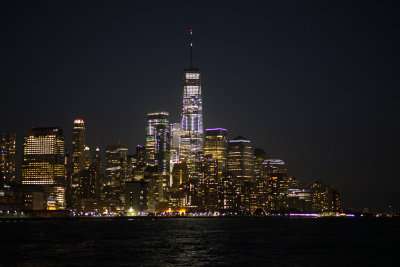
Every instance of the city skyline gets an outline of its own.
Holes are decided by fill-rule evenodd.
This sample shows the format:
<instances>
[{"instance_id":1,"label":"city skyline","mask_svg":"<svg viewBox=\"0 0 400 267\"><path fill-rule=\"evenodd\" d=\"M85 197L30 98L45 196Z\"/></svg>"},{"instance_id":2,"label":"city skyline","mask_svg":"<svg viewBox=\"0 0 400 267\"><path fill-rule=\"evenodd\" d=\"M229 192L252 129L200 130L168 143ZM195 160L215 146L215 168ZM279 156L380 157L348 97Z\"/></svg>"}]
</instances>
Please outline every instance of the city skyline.
<instances>
[{"instance_id":1,"label":"city skyline","mask_svg":"<svg viewBox=\"0 0 400 267\"><path fill-rule=\"evenodd\" d=\"M238 69L243 71L242 75L236 72L233 76L228 73L233 68L229 66L219 69L210 65L216 62L226 60L226 54L221 53L218 61L211 60L206 51L212 51L212 46L220 47L221 42L215 43L207 37L206 26L193 24L195 33L194 38L199 44L195 46L194 60L199 63L202 71L205 114L205 125L204 129L216 127L227 128L231 140L235 136L241 134L249 138L255 148L259 147L264 149L270 157L281 158L288 162L289 174L305 181L322 180L337 187L342 194L344 207L353 207L357 208L368 207L383 207L390 204L395 205L396 200L395 192L386 187L380 194L386 194L390 196L380 200L383 196L378 194L376 198L369 199L365 197L376 192L371 189L380 179L369 178L377 174L379 169L369 165L373 161L368 161L361 164L357 162L365 157L362 150L352 152L361 146L356 143L366 140L368 136L372 137L378 133L373 132L361 137L358 141L352 136L357 134L359 129L349 127L348 121L343 124L339 123L332 117L325 122L321 120L320 116L309 113L309 106L303 104L293 109L284 104L292 104L298 101L290 101L290 97L302 99L309 103L319 99L323 101L316 106L320 112L325 115L336 111L339 119L352 115L340 110L340 108L348 108L353 97L347 98L345 103L326 109L321 105L329 103L325 99L331 96L329 91L319 92L316 97L312 97L313 91L306 88L307 81L297 79L298 87L303 89L305 96L298 91L288 91L275 89L269 89L265 95L261 93L261 89L244 88L248 86L257 86L261 75L271 82L271 75L254 72L249 74L254 68L247 69L248 65L237 66ZM110 76L103 78L98 77L101 72L89 72L87 76L80 76L80 81L89 87L87 94L74 90L70 94L63 85L59 86L65 89L54 92L48 89L37 89L42 94L50 93L50 100L60 95L70 100L75 99L74 93L80 93L84 96L81 101L77 98L80 103L75 111L74 107L67 108L68 104L61 105L61 109L67 109L61 113L56 111L52 114L39 110L32 110L32 113L15 123L3 114L2 120L6 124L1 126L2 132L17 132L17 155L20 146L22 137L28 134L28 130L31 126L46 127L54 127L61 126L65 134L67 150L71 153L72 122L77 118L82 118L85 122L88 144L92 152L98 143L103 152L108 144L116 144L118 140L127 145L132 153L137 144L144 144L146 113L160 110L164 110L170 113L170 122L179 122L179 112L181 89L180 78L182 74L183 67L187 65L187 48L181 43L173 52L179 51L178 60L165 51L147 55L156 56L163 56L163 65L167 65L169 61L175 60L173 67L179 62L180 67L174 68L166 74L157 74L157 80L168 88L175 88L172 94L175 100L169 102L170 97L166 96L158 87L158 82L147 80L147 85L144 80L132 79L132 86L140 87L140 82L144 88L153 89L158 93L153 94L151 101L146 101L146 97L141 90L134 90L131 101L123 102L124 94L128 92L129 84L122 85L118 83L110 84L118 76ZM28 101L31 97L31 101L38 100L38 105L45 105L33 92L18 86L11 78L5 78L4 73L12 74L3 66L3 77L6 83L26 93L22 98L21 103L16 105L21 109L23 103L30 109L34 108ZM36 81L36 87L39 88L43 85L51 86L56 81L51 75L47 77L38 77L37 81L30 77L29 81ZM136 75L144 75L150 68L158 65L144 60L143 68L136 64ZM244 104L245 109L230 107L227 112L222 110L226 105L218 106L223 100L220 95L229 95L225 102L230 102L234 105ZM186 25L172 31L174 36L183 35L177 40L185 44L183 39L190 27ZM119 81L129 82L122 78L122 74L129 76L130 69L125 61L121 66L122 72ZM272 104L270 100L263 102L256 95L260 93L262 97L269 96L279 102L283 101L282 105ZM300 112L294 116L296 120L305 115L309 115L310 120L297 122L289 118L294 110ZM346 150L334 147L339 140L355 148ZM360 123L364 124L364 116L353 114L354 124ZM96 79L107 82L107 86L99 87L107 90L97 92L95 85L100 86ZM389 157L389 162L394 159L391 148L386 148L382 152ZM385 181L392 181L396 185L394 178L396 174L389 169L388 176ZM236 90L230 91L229 87L241 82L242 91ZM57 68L51 73L62 80L59 76L63 69ZM288 85L284 80L277 79L275 85L281 81L280 89ZM314 119L320 127L307 129ZM99 101L102 105L90 104L84 105L90 98L94 102ZM330 138L326 140L315 138L317 133ZM64 79L77 78L77 74L70 72L71 76L64 76ZM369 95L367 100L372 101L369 97L374 96L375 90L366 91ZM321 163L320 158L335 162L332 164ZM370 185L359 184L363 176ZM371 157L380 157L376 147ZM229 38L229 33L221 32L220 37ZM348 130L348 134L338 131L342 126ZM254 99L255 105L246 104L246 100ZM327 123L338 123L334 128L328 128ZM66 58L62 58L59 64L65 67ZM388 136L394 135L399 128L394 128ZM332 96L336 101L340 101L340 94ZM324 135L325 131L333 130L332 135ZM277 112L272 108L268 110L268 106L282 109ZM256 121L266 125L250 125ZM303 72L299 70L293 70L292 75L296 76L296 72ZM322 146L326 154L322 153L318 146ZM102 116L96 116L96 107ZM223 80L218 80L215 76L223 76ZM118 91L114 86L126 88ZM376 138L384 143L393 139L385 140ZM162 72L157 67L153 73ZM346 95L345 90L339 90L342 95ZM232 122L227 121L227 117L234 118ZM229 81L226 87L221 81ZM256 107L264 103L266 108ZM120 91L120 96L111 95ZM77 85L80 90L85 89L81 85ZM372 119L380 113L373 113ZM21 118L21 115L14 115L14 118ZM226 47L227 51L232 51L232 48ZM82 67L81 71L91 69ZM137 105L141 100L145 104ZM383 113L391 116L387 110ZM365 175L369 171L373 171L370 175ZM395 108L388 105L386 109ZM391 86L397 84L393 80ZM271 83L266 87L270 87L275 83ZM243 103L236 100L242 98ZM348 161L355 163L353 167ZM263 110L269 111L262 115ZM153 40L147 35L147 40ZM320 130L315 134L315 128ZM158 48L154 43L153 49ZM154 42L158 39L154 35ZM93 58L89 62L97 61ZM20 157L17 157L17 167L18 163ZM25 51L27 47L20 48ZM99 94L98 98L92 96ZM129 119L134 120L129 124ZM315 143L310 142L310 137ZM57 34L53 36L65 36ZM154 73L150 76L154 79ZM246 80L245 84L240 80ZM118 104L122 101L122 107ZM383 122L389 118L383 118ZM378 165L384 163L378 161ZM21 81L19 86L24 85ZM140 47L135 49L141 51ZM276 65L278 61L273 61ZM264 65L263 69L268 69ZM340 84L340 80L335 82ZM127 115L117 116L127 113ZM390 164L388 168L393 168ZM229 46L229 43L223 45ZM100 139L97 143L96 139Z\"/></svg>"}]
</instances>

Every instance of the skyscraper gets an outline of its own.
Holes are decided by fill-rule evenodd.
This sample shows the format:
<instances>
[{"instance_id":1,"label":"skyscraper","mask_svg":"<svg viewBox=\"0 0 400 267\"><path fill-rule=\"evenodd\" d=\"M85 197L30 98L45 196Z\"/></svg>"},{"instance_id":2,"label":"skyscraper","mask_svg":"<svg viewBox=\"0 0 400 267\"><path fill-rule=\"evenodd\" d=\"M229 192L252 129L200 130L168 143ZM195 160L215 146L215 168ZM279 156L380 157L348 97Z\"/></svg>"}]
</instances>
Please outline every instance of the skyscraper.
<instances>
[{"instance_id":1,"label":"skyscraper","mask_svg":"<svg viewBox=\"0 0 400 267\"><path fill-rule=\"evenodd\" d=\"M42 185L45 190L45 194L47 209L52 210L61 209L65 209L65 189L66 179L64 135L61 128L31 128L29 136L24 137L23 148L22 175L22 183L25 184Z\"/></svg>"},{"instance_id":2,"label":"skyscraper","mask_svg":"<svg viewBox=\"0 0 400 267\"><path fill-rule=\"evenodd\" d=\"M233 175L233 179L235 180L236 192L239 192L239 211L245 214L251 213L251 190L253 185L254 175L254 153L249 140L242 136L238 136L230 141L228 147L227 167L228 171Z\"/></svg>"},{"instance_id":3,"label":"skyscraper","mask_svg":"<svg viewBox=\"0 0 400 267\"><path fill-rule=\"evenodd\" d=\"M170 159L171 165L171 170L172 168L174 163L178 162L179 160L179 143L181 132L181 124L179 123L171 123L170 127L171 133L171 149L170 147L171 153Z\"/></svg>"},{"instance_id":4,"label":"skyscraper","mask_svg":"<svg viewBox=\"0 0 400 267\"><path fill-rule=\"evenodd\" d=\"M1 178L0 185L3 183L7 183L15 181L15 155L16 139L16 135L14 134L9 134L3 133L1 142L0 155L0 172Z\"/></svg>"},{"instance_id":5,"label":"skyscraper","mask_svg":"<svg viewBox=\"0 0 400 267\"><path fill-rule=\"evenodd\" d=\"M155 113L148 113L147 116L146 139L146 150L148 165L153 166L157 166L163 178L163 187L166 188L170 185L170 137L169 112L157 112Z\"/></svg>"},{"instance_id":6,"label":"skyscraper","mask_svg":"<svg viewBox=\"0 0 400 267\"><path fill-rule=\"evenodd\" d=\"M222 173L226 171L227 153L228 140L227 134L227 130L222 128L215 128L213 129L206 129L205 138L204 155L211 155L213 159L215 159L217 163L218 177L221 177Z\"/></svg>"},{"instance_id":7,"label":"skyscraper","mask_svg":"<svg viewBox=\"0 0 400 267\"><path fill-rule=\"evenodd\" d=\"M88 147L86 147L86 133L85 124L83 120L78 117L74 122L72 141L72 167L70 180L69 185L70 190L69 194L71 205L74 206L82 199L82 184L86 182L81 179L88 179L88 175L82 176L82 171L87 170L89 166L88 159L88 153L90 157L90 151Z\"/></svg>"},{"instance_id":8,"label":"skyscraper","mask_svg":"<svg viewBox=\"0 0 400 267\"><path fill-rule=\"evenodd\" d=\"M250 140L249 140L242 136L238 136L230 141L228 147L227 167L228 171L232 173L234 177L241 181L251 181L253 177L254 163L254 159L253 150L250 144Z\"/></svg>"},{"instance_id":9,"label":"skyscraper","mask_svg":"<svg viewBox=\"0 0 400 267\"><path fill-rule=\"evenodd\" d=\"M283 160L279 159L265 159L263 165L263 175L267 180L267 203L266 208L269 210L278 210L286 208L286 197L289 185L289 181L287 175L287 169L286 164Z\"/></svg>"},{"instance_id":10,"label":"skyscraper","mask_svg":"<svg viewBox=\"0 0 400 267\"><path fill-rule=\"evenodd\" d=\"M199 69L193 66L192 47L193 49L192 34L192 30L190 30L190 67L184 69L184 75L183 106L182 110L181 123L181 130L179 154L181 160L186 161L189 171L190 178L199 178L200 174L196 168L196 163L200 162L200 157L203 152L204 140L202 106L202 99L200 79L200 73Z\"/></svg>"},{"instance_id":11,"label":"skyscraper","mask_svg":"<svg viewBox=\"0 0 400 267\"><path fill-rule=\"evenodd\" d=\"M102 162L100 152L100 150L97 146L93 160L88 170L83 172L88 172L86 173L88 174L83 176L82 187L82 198L85 199L94 199L98 200L100 197L100 185L103 177L102 166Z\"/></svg>"},{"instance_id":12,"label":"skyscraper","mask_svg":"<svg viewBox=\"0 0 400 267\"><path fill-rule=\"evenodd\" d=\"M127 176L128 171L127 167L127 160L128 148L120 144L115 145L108 145L106 148L106 179L105 184L106 188L104 193L105 193L107 199L120 200L124 201L124 186L125 180Z\"/></svg>"}]
</instances>

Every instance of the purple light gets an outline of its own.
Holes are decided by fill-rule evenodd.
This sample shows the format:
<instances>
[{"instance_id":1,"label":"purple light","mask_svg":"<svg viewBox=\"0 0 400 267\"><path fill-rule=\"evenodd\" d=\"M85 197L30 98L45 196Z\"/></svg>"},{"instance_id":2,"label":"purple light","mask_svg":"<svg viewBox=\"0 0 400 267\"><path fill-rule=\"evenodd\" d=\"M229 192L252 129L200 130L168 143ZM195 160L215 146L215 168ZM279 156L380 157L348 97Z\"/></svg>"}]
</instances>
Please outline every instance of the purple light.
<instances>
[{"instance_id":1,"label":"purple light","mask_svg":"<svg viewBox=\"0 0 400 267\"><path fill-rule=\"evenodd\" d=\"M222 128L213 128L209 129L206 129L206 131L214 131L218 130L227 131L226 129Z\"/></svg>"},{"instance_id":2,"label":"purple light","mask_svg":"<svg viewBox=\"0 0 400 267\"><path fill-rule=\"evenodd\" d=\"M288 214L291 216L307 217L317 217L320 215L316 214L303 214L293 213Z\"/></svg>"}]
</instances>

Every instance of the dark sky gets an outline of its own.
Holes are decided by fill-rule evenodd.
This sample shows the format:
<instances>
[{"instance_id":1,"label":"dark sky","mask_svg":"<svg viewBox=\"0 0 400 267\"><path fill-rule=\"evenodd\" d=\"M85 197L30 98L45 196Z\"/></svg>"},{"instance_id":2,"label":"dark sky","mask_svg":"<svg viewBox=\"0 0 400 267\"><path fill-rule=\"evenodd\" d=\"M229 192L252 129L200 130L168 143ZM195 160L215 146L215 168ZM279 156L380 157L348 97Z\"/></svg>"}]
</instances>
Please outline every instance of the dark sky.
<instances>
[{"instance_id":1,"label":"dark sky","mask_svg":"<svg viewBox=\"0 0 400 267\"><path fill-rule=\"evenodd\" d=\"M146 113L163 110L171 112L171 123L180 121L183 68L189 64L188 31L192 27L194 34L194 59L202 74L203 107L205 128L222 127L227 128L231 137L241 134L249 138L254 146L262 148L272 157L282 158L288 163L289 174L305 182L320 180L333 185L342 193L344 206L354 208L371 207L400 206L399 152L400 148L399 103L400 98L399 55L399 9L395 2L363 1L273 1L159 1L48 1L0 1L0 83L1 93L0 132L17 132L19 152L23 135L28 135L30 127L60 126L64 129L69 151L74 118L80 117L86 121L88 143L92 148L118 142L127 144L132 154L136 145L144 143Z\"/></svg>"}]
</instances>

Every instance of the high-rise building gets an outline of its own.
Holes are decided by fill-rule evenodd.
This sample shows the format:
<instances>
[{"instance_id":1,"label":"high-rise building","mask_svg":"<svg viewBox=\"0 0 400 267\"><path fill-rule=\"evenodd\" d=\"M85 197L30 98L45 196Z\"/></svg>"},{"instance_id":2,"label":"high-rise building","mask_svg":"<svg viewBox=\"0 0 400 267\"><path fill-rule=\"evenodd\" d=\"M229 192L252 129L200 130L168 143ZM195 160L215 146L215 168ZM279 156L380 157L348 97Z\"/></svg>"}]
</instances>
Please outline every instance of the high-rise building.
<instances>
[{"instance_id":1,"label":"high-rise building","mask_svg":"<svg viewBox=\"0 0 400 267\"><path fill-rule=\"evenodd\" d=\"M218 182L218 208L221 214L233 214L240 210L240 190L239 192L240 186L238 185L237 178L233 177L231 173L225 172Z\"/></svg>"},{"instance_id":2,"label":"high-rise building","mask_svg":"<svg viewBox=\"0 0 400 267\"><path fill-rule=\"evenodd\" d=\"M101 183L103 180L104 175L103 170L103 162L101 158L100 149L101 148L97 147L92 161L92 165L90 167L90 171L93 182L95 186L95 199L100 199L101 187Z\"/></svg>"},{"instance_id":3,"label":"high-rise building","mask_svg":"<svg viewBox=\"0 0 400 267\"><path fill-rule=\"evenodd\" d=\"M128 171L127 167L127 160L128 148L120 144L115 145L108 145L106 148L106 177L104 186L106 187L105 192L107 199L122 200L123 202L124 196L124 186L125 180L127 176Z\"/></svg>"},{"instance_id":4,"label":"high-rise building","mask_svg":"<svg viewBox=\"0 0 400 267\"><path fill-rule=\"evenodd\" d=\"M85 124L83 120L78 118L79 119L74 120L73 134L72 139L72 152L73 172L72 183L78 186L80 182L79 177L79 172L86 168L86 157L85 153L86 141L86 133Z\"/></svg>"},{"instance_id":5,"label":"high-rise building","mask_svg":"<svg viewBox=\"0 0 400 267\"><path fill-rule=\"evenodd\" d=\"M184 75L183 105L181 117L181 131L179 153L180 160L187 162L190 178L200 178L200 173L197 169L197 164L200 160L201 154L203 153L204 139L203 125L202 104L202 98L200 78L200 73L199 69L193 66L192 50L193 46L192 37L192 31L190 31L190 67L184 69Z\"/></svg>"},{"instance_id":6,"label":"high-rise building","mask_svg":"<svg viewBox=\"0 0 400 267\"><path fill-rule=\"evenodd\" d=\"M45 194L47 209L51 210L62 209L66 207L65 195L66 175L66 170L65 161L66 163L65 151L64 136L61 128L31 128L29 136L24 137L23 148L22 175L22 184L41 185L45 188Z\"/></svg>"},{"instance_id":7,"label":"high-rise building","mask_svg":"<svg viewBox=\"0 0 400 267\"><path fill-rule=\"evenodd\" d=\"M153 166L157 166L160 172L163 177L163 186L165 189L170 186L170 136L169 113L167 112L156 112L147 114L146 141L146 150L148 165Z\"/></svg>"},{"instance_id":8,"label":"high-rise building","mask_svg":"<svg viewBox=\"0 0 400 267\"><path fill-rule=\"evenodd\" d=\"M228 146L227 167L228 171L237 179L241 181L250 181L253 179L254 163L254 159L253 150L250 144L250 140L249 140L242 136L238 136L229 142Z\"/></svg>"},{"instance_id":9,"label":"high-rise building","mask_svg":"<svg viewBox=\"0 0 400 267\"><path fill-rule=\"evenodd\" d=\"M89 169L90 163L88 163L88 153L90 157L90 151L86 144L86 133L85 124L82 119L79 118L74 120L73 132L72 141L72 167L70 180L68 188L69 188L69 199L68 203L73 207L82 199L82 184L86 184L86 181L82 181L82 179L88 179L87 172L83 178L82 176L82 171Z\"/></svg>"},{"instance_id":10,"label":"high-rise building","mask_svg":"<svg viewBox=\"0 0 400 267\"><path fill-rule=\"evenodd\" d=\"M174 165L179 162L179 143L181 132L181 124L179 123L171 123L170 127L171 131L171 136L170 155L170 185L174 184L173 183L173 177L172 173Z\"/></svg>"},{"instance_id":11,"label":"high-rise building","mask_svg":"<svg viewBox=\"0 0 400 267\"><path fill-rule=\"evenodd\" d=\"M147 164L146 155L146 147L141 145L138 145L136 148L136 152L134 156L134 160L132 160L132 179L137 181L144 178L144 172Z\"/></svg>"},{"instance_id":12,"label":"high-rise building","mask_svg":"<svg viewBox=\"0 0 400 267\"><path fill-rule=\"evenodd\" d=\"M9 134L3 133L1 142L0 159L0 172L1 178L0 185L4 183L9 183L15 181L15 165L16 167L15 158L16 136L15 134Z\"/></svg>"},{"instance_id":13,"label":"high-rise building","mask_svg":"<svg viewBox=\"0 0 400 267\"><path fill-rule=\"evenodd\" d=\"M147 213L148 209L148 182L143 180L139 181L126 182L125 186L125 211L127 214L132 216L137 215L143 215Z\"/></svg>"},{"instance_id":14,"label":"high-rise building","mask_svg":"<svg viewBox=\"0 0 400 267\"><path fill-rule=\"evenodd\" d=\"M244 214L248 214L252 212L251 199L251 190L253 185L254 179L254 155L253 150L250 144L250 140L247 139L242 136L238 136L230 141L228 145L227 170L232 174L235 181L235 191L239 193L239 209L238 211Z\"/></svg>"},{"instance_id":15,"label":"high-rise building","mask_svg":"<svg viewBox=\"0 0 400 267\"><path fill-rule=\"evenodd\" d=\"M147 183L148 187L148 208L149 212L153 213L157 211L157 207L158 205L164 198L163 178L158 169L158 166L150 166L150 165L146 167L144 174L144 178L143 180Z\"/></svg>"},{"instance_id":16,"label":"high-rise building","mask_svg":"<svg viewBox=\"0 0 400 267\"><path fill-rule=\"evenodd\" d=\"M83 171L84 175L82 175L82 199L92 199L99 200L100 198L101 182L103 178L102 163L99 146L97 147L91 164L88 170Z\"/></svg>"},{"instance_id":17,"label":"high-rise building","mask_svg":"<svg viewBox=\"0 0 400 267\"><path fill-rule=\"evenodd\" d=\"M322 181L317 181L311 184L312 204L312 212L341 212L341 206L340 195L338 191L332 186L323 184Z\"/></svg>"},{"instance_id":18,"label":"high-rise building","mask_svg":"<svg viewBox=\"0 0 400 267\"><path fill-rule=\"evenodd\" d=\"M181 124L179 123L171 123L170 127L171 131L171 137L170 156L170 168L172 172L173 165L179 161L179 143L181 132Z\"/></svg>"},{"instance_id":19,"label":"high-rise building","mask_svg":"<svg viewBox=\"0 0 400 267\"><path fill-rule=\"evenodd\" d=\"M286 164L283 160L279 159L265 159L263 165L263 175L267 180L267 197L266 210L283 210L287 208L286 197L288 192L289 186L289 180L287 176L287 171Z\"/></svg>"},{"instance_id":20,"label":"high-rise building","mask_svg":"<svg viewBox=\"0 0 400 267\"><path fill-rule=\"evenodd\" d=\"M263 164L266 157L266 154L264 150L259 148L254 148L254 176L253 183L251 189L250 204L252 212L253 211L257 210L265 212L265 207L267 192L267 180L263 173Z\"/></svg>"},{"instance_id":21,"label":"high-rise building","mask_svg":"<svg viewBox=\"0 0 400 267\"><path fill-rule=\"evenodd\" d=\"M172 178L173 182L172 183L172 187L173 191L177 191L180 185L188 181L189 179L188 169L186 163L184 162L177 162L179 163L175 163L172 172Z\"/></svg>"},{"instance_id":22,"label":"high-rise building","mask_svg":"<svg viewBox=\"0 0 400 267\"><path fill-rule=\"evenodd\" d=\"M221 177L222 173L226 171L227 153L228 139L227 134L227 130L222 128L215 128L213 129L206 129L205 136L204 155L211 155L213 159L215 159L217 163L218 177Z\"/></svg>"},{"instance_id":23,"label":"high-rise building","mask_svg":"<svg viewBox=\"0 0 400 267\"><path fill-rule=\"evenodd\" d=\"M201 180L199 191L199 197L201 198L201 202L200 209L208 212L214 212L218 211L218 182L219 178L218 167L218 160L213 158L211 154L208 154L203 157L201 164L201 171L202 175Z\"/></svg>"}]
</instances>

